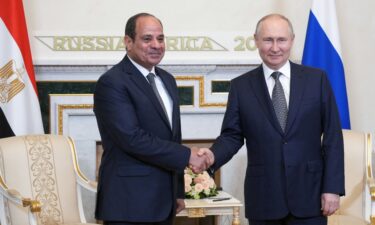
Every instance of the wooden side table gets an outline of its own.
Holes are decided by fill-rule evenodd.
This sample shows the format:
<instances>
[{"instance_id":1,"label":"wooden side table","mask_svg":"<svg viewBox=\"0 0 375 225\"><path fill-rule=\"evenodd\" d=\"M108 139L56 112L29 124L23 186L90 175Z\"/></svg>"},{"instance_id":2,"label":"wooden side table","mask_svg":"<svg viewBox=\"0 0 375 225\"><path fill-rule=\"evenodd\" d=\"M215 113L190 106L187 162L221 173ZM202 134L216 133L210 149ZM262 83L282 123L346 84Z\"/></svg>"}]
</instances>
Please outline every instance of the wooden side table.
<instances>
[{"instance_id":1,"label":"wooden side table","mask_svg":"<svg viewBox=\"0 0 375 225\"><path fill-rule=\"evenodd\" d=\"M189 199L185 199L186 208L180 212L177 216L185 216L191 218L195 218L204 217L210 215L220 216L223 215L233 215L232 225L240 225L239 214L239 208L244 205L240 201L233 197L229 194L221 190L218 195L212 198L198 199L199 200ZM219 199L222 198L228 198L227 200L219 201L214 201L215 199Z\"/></svg>"}]
</instances>

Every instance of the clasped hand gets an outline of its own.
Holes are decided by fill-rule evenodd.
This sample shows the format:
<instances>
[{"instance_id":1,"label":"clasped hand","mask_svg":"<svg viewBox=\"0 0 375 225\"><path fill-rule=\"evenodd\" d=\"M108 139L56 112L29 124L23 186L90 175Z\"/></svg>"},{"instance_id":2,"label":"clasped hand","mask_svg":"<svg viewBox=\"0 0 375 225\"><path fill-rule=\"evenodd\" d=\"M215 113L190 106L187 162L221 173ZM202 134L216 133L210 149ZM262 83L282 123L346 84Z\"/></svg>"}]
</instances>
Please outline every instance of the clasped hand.
<instances>
[{"instance_id":1,"label":"clasped hand","mask_svg":"<svg viewBox=\"0 0 375 225\"><path fill-rule=\"evenodd\" d=\"M191 153L189 162L189 166L195 174L196 173L200 173L206 170L213 164L215 159L214 156L213 152L208 148L204 148L192 147L191 149Z\"/></svg>"}]
</instances>

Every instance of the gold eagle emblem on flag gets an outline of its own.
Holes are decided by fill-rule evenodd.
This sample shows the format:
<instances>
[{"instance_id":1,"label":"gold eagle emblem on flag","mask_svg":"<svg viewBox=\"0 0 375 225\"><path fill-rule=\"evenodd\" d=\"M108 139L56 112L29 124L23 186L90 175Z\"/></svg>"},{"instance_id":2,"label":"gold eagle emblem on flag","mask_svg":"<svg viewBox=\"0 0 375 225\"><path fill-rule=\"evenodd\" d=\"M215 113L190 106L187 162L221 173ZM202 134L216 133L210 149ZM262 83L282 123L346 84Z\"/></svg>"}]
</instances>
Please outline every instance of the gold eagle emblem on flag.
<instances>
[{"instance_id":1,"label":"gold eagle emblem on flag","mask_svg":"<svg viewBox=\"0 0 375 225\"><path fill-rule=\"evenodd\" d=\"M15 96L25 88L25 85L21 74L23 73L24 69L17 69L14 60L10 60L5 66L1 67L0 68L0 102L2 103L6 103L8 102Z\"/></svg>"}]
</instances>

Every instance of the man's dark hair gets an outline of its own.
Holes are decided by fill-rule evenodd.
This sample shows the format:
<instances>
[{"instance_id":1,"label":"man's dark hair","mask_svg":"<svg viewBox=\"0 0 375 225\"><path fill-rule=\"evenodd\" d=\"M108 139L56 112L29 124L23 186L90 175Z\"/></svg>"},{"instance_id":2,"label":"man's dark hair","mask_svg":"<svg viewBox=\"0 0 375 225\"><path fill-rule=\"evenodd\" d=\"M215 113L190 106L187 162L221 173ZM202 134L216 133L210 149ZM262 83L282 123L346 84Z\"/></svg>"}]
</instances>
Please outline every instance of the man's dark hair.
<instances>
[{"instance_id":1,"label":"man's dark hair","mask_svg":"<svg viewBox=\"0 0 375 225\"><path fill-rule=\"evenodd\" d=\"M157 19L161 25L162 27L162 24L160 20L158 18L151 14L147 13L139 13L129 18L126 24L125 31L125 35L129 36L132 40L134 40L136 35L135 31L136 29L136 23L138 18L143 17L153 17Z\"/></svg>"}]
</instances>

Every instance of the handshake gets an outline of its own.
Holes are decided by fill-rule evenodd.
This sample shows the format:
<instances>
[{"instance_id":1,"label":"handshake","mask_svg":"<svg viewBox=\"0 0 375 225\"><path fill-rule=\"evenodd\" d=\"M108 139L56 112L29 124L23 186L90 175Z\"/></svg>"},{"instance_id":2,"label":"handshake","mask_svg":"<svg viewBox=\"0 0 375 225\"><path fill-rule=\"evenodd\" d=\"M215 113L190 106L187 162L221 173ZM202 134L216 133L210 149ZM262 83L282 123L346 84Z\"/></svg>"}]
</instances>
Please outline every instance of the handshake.
<instances>
[{"instance_id":1,"label":"handshake","mask_svg":"<svg viewBox=\"0 0 375 225\"><path fill-rule=\"evenodd\" d=\"M189 166L191 170L195 173L200 173L206 170L214 163L215 159L213 152L208 148L205 148L191 147L191 153L189 161Z\"/></svg>"}]
</instances>

